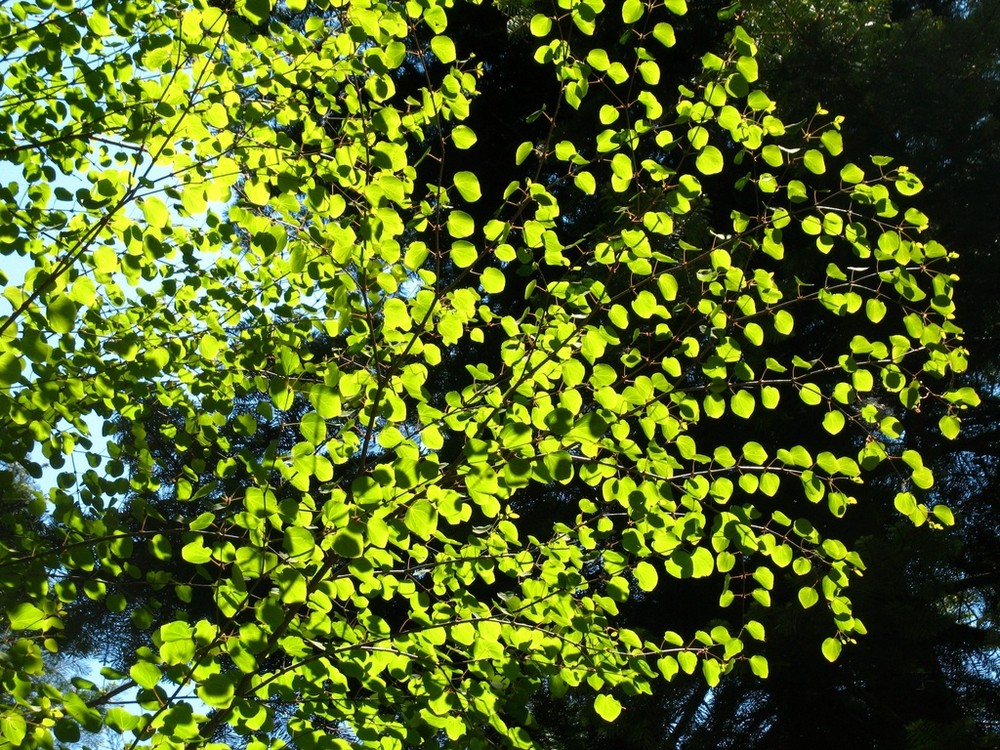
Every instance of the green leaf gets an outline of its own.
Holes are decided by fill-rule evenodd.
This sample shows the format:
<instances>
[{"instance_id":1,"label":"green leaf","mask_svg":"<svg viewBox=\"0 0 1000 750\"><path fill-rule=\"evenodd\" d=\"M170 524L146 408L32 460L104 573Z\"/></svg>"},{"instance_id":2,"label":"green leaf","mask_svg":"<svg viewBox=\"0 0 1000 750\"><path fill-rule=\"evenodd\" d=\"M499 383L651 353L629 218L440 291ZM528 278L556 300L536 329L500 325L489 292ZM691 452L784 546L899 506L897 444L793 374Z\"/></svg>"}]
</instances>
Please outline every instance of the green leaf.
<instances>
[{"instance_id":1,"label":"green leaf","mask_svg":"<svg viewBox=\"0 0 1000 750\"><path fill-rule=\"evenodd\" d=\"M774 321L774 325L775 329L779 334L788 335L792 332L794 324L794 320L791 315L785 310L780 310L775 314Z\"/></svg>"},{"instance_id":2,"label":"green leaf","mask_svg":"<svg viewBox=\"0 0 1000 750\"><path fill-rule=\"evenodd\" d=\"M761 151L761 158L770 166L776 168L781 166L784 162L784 157L780 148L774 144L770 144L763 147Z\"/></svg>"},{"instance_id":3,"label":"green leaf","mask_svg":"<svg viewBox=\"0 0 1000 750\"><path fill-rule=\"evenodd\" d=\"M811 382L807 382L800 389L799 394L802 401L807 404L813 406L821 404L823 400L822 392L817 384Z\"/></svg>"},{"instance_id":4,"label":"green leaf","mask_svg":"<svg viewBox=\"0 0 1000 750\"><path fill-rule=\"evenodd\" d=\"M928 467L919 467L913 471L911 478L914 484L921 489L930 489L934 483L933 473Z\"/></svg>"},{"instance_id":5,"label":"green leaf","mask_svg":"<svg viewBox=\"0 0 1000 750\"><path fill-rule=\"evenodd\" d=\"M867 317L874 323L878 323L884 318L887 311L887 307L882 301L872 298L867 300L865 308Z\"/></svg>"},{"instance_id":6,"label":"green leaf","mask_svg":"<svg viewBox=\"0 0 1000 750\"><path fill-rule=\"evenodd\" d=\"M57 720L53 727L53 732L57 740L61 742L75 743L80 741L81 735L81 728L79 723L71 716L67 715ZM112 709L107 713L111 713ZM123 709L116 709L120 711Z\"/></svg>"},{"instance_id":7,"label":"green leaf","mask_svg":"<svg viewBox=\"0 0 1000 750\"><path fill-rule=\"evenodd\" d=\"M666 681L670 682L679 670L677 660L670 656L663 656L657 662L657 666Z\"/></svg>"},{"instance_id":8,"label":"green leaf","mask_svg":"<svg viewBox=\"0 0 1000 750\"><path fill-rule=\"evenodd\" d=\"M207 705L219 709L228 708L232 703L235 693L235 686L230 676L225 674L217 673L208 676L197 688L196 693L199 699Z\"/></svg>"},{"instance_id":9,"label":"green leaf","mask_svg":"<svg viewBox=\"0 0 1000 750\"><path fill-rule=\"evenodd\" d=\"M123 733L134 729L139 725L140 719L139 717L129 713L126 709L119 707L111 707L105 714L105 723L107 727L119 733ZM72 741L80 741L78 737Z\"/></svg>"},{"instance_id":10,"label":"green leaf","mask_svg":"<svg viewBox=\"0 0 1000 750\"><path fill-rule=\"evenodd\" d=\"M537 14L531 18L529 26L531 34L537 37L543 37L548 35L552 27L552 19L545 15Z\"/></svg>"},{"instance_id":11,"label":"green leaf","mask_svg":"<svg viewBox=\"0 0 1000 750\"><path fill-rule=\"evenodd\" d=\"M255 24L261 25L266 23L271 11L271 4L270 0L244 0L236 6L248 20Z\"/></svg>"},{"instance_id":12,"label":"green leaf","mask_svg":"<svg viewBox=\"0 0 1000 750\"><path fill-rule=\"evenodd\" d=\"M918 506L915 497L910 492L900 492L895 495L894 502L894 507L903 515L908 516L916 512Z\"/></svg>"},{"instance_id":13,"label":"green leaf","mask_svg":"<svg viewBox=\"0 0 1000 750\"><path fill-rule=\"evenodd\" d=\"M834 638L826 638L823 642L821 649L824 657L829 661L832 662L836 661L840 654L842 649L842 645L840 641Z\"/></svg>"},{"instance_id":14,"label":"green leaf","mask_svg":"<svg viewBox=\"0 0 1000 750\"><path fill-rule=\"evenodd\" d=\"M702 660L702 670L707 684L711 687L715 687L720 683L722 668L720 663L714 659L707 658Z\"/></svg>"},{"instance_id":15,"label":"green leaf","mask_svg":"<svg viewBox=\"0 0 1000 750\"><path fill-rule=\"evenodd\" d=\"M763 406L767 409L774 409L779 405L780 399L780 392L775 386L764 386L761 390L760 399Z\"/></svg>"},{"instance_id":16,"label":"green leaf","mask_svg":"<svg viewBox=\"0 0 1000 750\"><path fill-rule=\"evenodd\" d=\"M720 173L724 166L724 159L721 151L715 147L710 145L703 148L696 159L696 167L698 171L705 175L712 175Z\"/></svg>"},{"instance_id":17,"label":"green leaf","mask_svg":"<svg viewBox=\"0 0 1000 750\"><path fill-rule=\"evenodd\" d=\"M715 564L715 558L707 548L699 547L692 552L691 557L693 565L693 577L697 578L701 578L710 576L714 570Z\"/></svg>"},{"instance_id":18,"label":"green leaf","mask_svg":"<svg viewBox=\"0 0 1000 750\"><path fill-rule=\"evenodd\" d=\"M839 434L845 425L846 420L842 412L834 410L826 413L823 420L823 426L826 431L834 435Z\"/></svg>"},{"instance_id":19,"label":"green leaf","mask_svg":"<svg viewBox=\"0 0 1000 750\"><path fill-rule=\"evenodd\" d=\"M747 82L751 83L757 81L759 74L757 61L754 57L745 55L738 57L736 65L737 69Z\"/></svg>"},{"instance_id":20,"label":"green leaf","mask_svg":"<svg viewBox=\"0 0 1000 750\"><path fill-rule=\"evenodd\" d=\"M933 507L932 512L935 517L945 526L951 527L955 525L955 519L951 510L946 505L938 504Z\"/></svg>"},{"instance_id":21,"label":"green leaf","mask_svg":"<svg viewBox=\"0 0 1000 750\"><path fill-rule=\"evenodd\" d=\"M0 718L0 734L9 741L10 747L15 748L23 747L23 742L26 736L27 730L27 725L24 717L19 714L11 712L5 712Z\"/></svg>"},{"instance_id":22,"label":"green leaf","mask_svg":"<svg viewBox=\"0 0 1000 750\"><path fill-rule=\"evenodd\" d=\"M656 588L658 580L658 575L655 567L646 561L641 561L636 564L634 572L635 577L640 589L648 592L652 591Z\"/></svg>"},{"instance_id":23,"label":"green leaf","mask_svg":"<svg viewBox=\"0 0 1000 750\"><path fill-rule=\"evenodd\" d=\"M191 640L193 635L193 629L189 623L180 620L167 623L159 627L159 635L161 640L166 643L179 642L185 642Z\"/></svg>"},{"instance_id":24,"label":"green leaf","mask_svg":"<svg viewBox=\"0 0 1000 750\"><path fill-rule=\"evenodd\" d=\"M466 171L460 171L455 174L454 180L455 186L464 200L470 203L478 201L482 196L479 181L474 173Z\"/></svg>"},{"instance_id":25,"label":"green leaf","mask_svg":"<svg viewBox=\"0 0 1000 750\"><path fill-rule=\"evenodd\" d=\"M824 174L826 170L825 160L822 152L816 149L810 149L805 152L803 159L804 166L811 172L818 175Z\"/></svg>"},{"instance_id":26,"label":"green leaf","mask_svg":"<svg viewBox=\"0 0 1000 750\"><path fill-rule=\"evenodd\" d=\"M332 549L340 556L346 558L357 558L361 557L364 551L365 547L364 539L360 531L352 526L347 527L339 530L334 534L332 541Z\"/></svg>"},{"instance_id":27,"label":"green leaf","mask_svg":"<svg viewBox=\"0 0 1000 750\"><path fill-rule=\"evenodd\" d=\"M674 46L676 42L675 32L672 26L668 23L660 22L655 25L653 31L653 37L665 47L669 48Z\"/></svg>"},{"instance_id":28,"label":"green leaf","mask_svg":"<svg viewBox=\"0 0 1000 750\"><path fill-rule=\"evenodd\" d=\"M945 415L940 418L938 425L943 436L950 440L954 439L959 435L961 425L960 420L957 416L951 415Z\"/></svg>"},{"instance_id":29,"label":"green leaf","mask_svg":"<svg viewBox=\"0 0 1000 750\"><path fill-rule=\"evenodd\" d=\"M189 635L187 638L181 638L169 640L164 639L159 650L160 659L167 665L175 665L184 664L193 659L196 651L196 645Z\"/></svg>"},{"instance_id":30,"label":"green leaf","mask_svg":"<svg viewBox=\"0 0 1000 750\"><path fill-rule=\"evenodd\" d=\"M466 150L472 147L478 140L477 136L471 128L465 125L457 125L452 131L451 136L453 142L458 149Z\"/></svg>"},{"instance_id":31,"label":"green leaf","mask_svg":"<svg viewBox=\"0 0 1000 750\"><path fill-rule=\"evenodd\" d=\"M472 266L476 261L478 257L478 252L476 247L473 243L466 241L459 241L452 244L450 252L450 256L455 265L461 268L466 268Z\"/></svg>"},{"instance_id":32,"label":"green leaf","mask_svg":"<svg viewBox=\"0 0 1000 750\"><path fill-rule=\"evenodd\" d=\"M42 610L30 603L21 603L7 610L7 614L11 629L15 631L24 630L42 630L47 616Z\"/></svg>"},{"instance_id":33,"label":"green leaf","mask_svg":"<svg viewBox=\"0 0 1000 750\"><path fill-rule=\"evenodd\" d=\"M780 478L777 474L766 472L759 477L759 490L765 495L769 497L776 495L780 485Z\"/></svg>"},{"instance_id":34,"label":"green leaf","mask_svg":"<svg viewBox=\"0 0 1000 750\"><path fill-rule=\"evenodd\" d=\"M745 419L749 419L755 409L756 401L748 391L742 390L734 394L731 400L731 408L734 414Z\"/></svg>"},{"instance_id":35,"label":"green leaf","mask_svg":"<svg viewBox=\"0 0 1000 750\"><path fill-rule=\"evenodd\" d=\"M862 182L865 176L863 171L857 165L850 163L844 166L840 172L840 177L845 183L852 184L856 184Z\"/></svg>"},{"instance_id":36,"label":"green leaf","mask_svg":"<svg viewBox=\"0 0 1000 750\"><path fill-rule=\"evenodd\" d=\"M456 50L454 42L448 37L439 35L432 38L430 45L432 51L441 63L448 64L454 62L456 58Z\"/></svg>"},{"instance_id":37,"label":"green leaf","mask_svg":"<svg viewBox=\"0 0 1000 750\"><path fill-rule=\"evenodd\" d=\"M498 294L504 290L506 283L506 277L502 270L491 267L489 267L483 270L481 278L482 287L484 291L490 294Z\"/></svg>"},{"instance_id":38,"label":"green leaf","mask_svg":"<svg viewBox=\"0 0 1000 750\"><path fill-rule=\"evenodd\" d=\"M101 273L115 273L120 269L118 255L114 248L106 245L103 245L94 251L93 256L94 265L97 271Z\"/></svg>"},{"instance_id":39,"label":"green leaf","mask_svg":"<svg viewBox=\"0 0 1000 750\"><path fill-rule=\"evenodd\" d=\"M753 111L771 111L774 107L774 103L761 90L756 90L751 92L747 98L747 103Z\"/></svg>"},{"instance_id":40,"label":"green leaf","mask_svg":"<svg viewBox=\"0 0 1000 750\"><path fill-rule=\"evenodd\" d=\"M798 596L801 606L805 609L811 608L813 606L819 601L819 594L813 587L803 587L799 589Z\"/></svg>"},{"instance_id":41,"label":"green leaf","mask_svg":"<svg viewBox=\"0 0 1000 750\"><path fill-rule=\"evenodd\" d=\"M901 168L894 183L897 190L902 196L911 196L917 194L923 189L923 185L920 179L913 174L905 171Z\"/></svg>"},{"instance_id":42,"label":"green leaf","mask_svg":"<svg viewBox=\"0 0 1000 750\"><path fill-rule=\"evenodd\" d=\"M632 24L639 20L644 13L645 8L641 0L625 0L621 10L622 20L627 24Z\"/></svg>"},{"instance_id":43,"label":"green leaf","mask_svg":"<svg viewBox=\"0 0 1000 750\"><path fill-rule=\"evenodd\" d=\"M761 566L757 568L753 574L753 578L764 588L769 590L773 588L774 584L774 574L769 568Z\"/></svg>"},{"instance_id":44,"label":"green leaf","mask_svg":"<svg viewBox=\"0 0 1000 750\"><path fill-rule=\"evenodd\" d=\"M843 152L843 140L839 131L830 129L824 132L821 136L821 141L824 147L830 155L837 156Z\"/></svg>"},{"instance_id":45,"label":"green leaf","mask_svg":"<svg viewBox=\"0 0 1000 750\"><path fill-rule=\"evenodd\" d=\"M682 670L687 674L693 674L697 666L698 660L697 655L690 651L683 651L677 654L677 661Z\"/></svg>"},{"instance_id":46,"label":"green leaf","mask_svg":"<svg viewBox=\"0 0 1000 750\"><path fill-rule=\"evenodd\" d=\"M596 191L596 181L592 174L588 172L579 172L574 177L574 185L587 195L594 195Z\"/></svg>"},{"instance_id":47,"label":"green leaf","mask_svg":"<svg viewBox=\"0 0 1000 750\"><path fill-rule=\"evenodd\" d=\"M448 234L454 238L464 238L472 235L475 230L475 224L474 219L467 213L462 211L454 210L449 213L447 222Z\"/></svg>"},{"instance_id":48,"label":"green leaf","mask_svg":"<svg viewBox=\"0 0 1000 750\"><path fill-rule=\"evenodd\" d=\"M314 548L315 544L312 534L308 529L296 526L290 526L285 529L284 538L284 545L286 549L291 557L302 557L310 555Z\"/></svg>"},{"instance_id":49,"label":"green leaf","mask_svg":"<svg viewBox=\"0 0 1000 750\"><path fill-rule=\"evenodd\" d=\"M186 561L193 564L200 565L208 563L211 559L211 550L205 548L203 539L200 537L195 541L187 544L182 547L181 554L182 558Z\"/></svg>"},{"instance_id":50,"label":"green leaf","mask_svg":"<svg viewBox=\"0 0 1000 750\"><path fill-rule=\"evenodd\" d=\"M155 196L147 196L141 203L141 209L146 222L148 226L154 229L162 229L168 226L170 222L170 213L168 208L164 202Z\"/></svg>"},{"instance_id":51,"label":"green leaf","mask_svg":"<svg viewBox=\"0 0 1000 750\"><path fill-rule=\"evenodd\" d=\"M62 334L69 334L75 329L77 313L77 306L67 295L58 295L47 304L47 317L49 325L52 331Z\"/></svg>"},{"instance_id":52,"label":"green leaf","mask_svg":"<svg viewBox=\"0 0 1000 750\"><path fill-rule=\"evenodd\" d=\"M431 502L425 499L419 499L407 511L404 521L407 528L422 539L427 540L433 536L437 528L438 516L437 510Z\"/></svg>"},{"instance_id":53,"label":"green leaf","mask_svg":"<svg viewBox=\"0 0 1000 750\"><path fill-rule=\"evenodd\" d=\"M744 458L751 463L755 465L762 466L767 462L768 456L767 452L759 442L751 441L744 444L742 451Z\"/></svg>"},{"instance_id":54,"label":"green leaf","mask_svg":"<svg viewBox=\"0 0 1000 750\"><path fill-rule=\"evenodd\" d=\"M159 668L148 662L140 661L129 668L129 674L138 686L142 688L151 690L162 680L162 674Z\"/></svg>"},{"instance_id":55,"label":"green leaf","mask_svg":"<svg viewBox=\"0 0 1000 750\"><path fill-rule=\"evenodd\" d=\"M613 176L626 181L630 180L634 177L632 160L629 156L623 153L619 152L612 157L611 165Z\"/></svg>"},{"instance_id":56,"label":"green leaf","mask_svg":"<svg viewBox=\"0 0 1000 750\"><path fill-rule=\"evenodd\" d=\"M622 712L622 706L620 702L612 696L607 694L600 694L596 696L594 703L594 708L597 714L603 719L608 722L614 722Z\"/></svg>"},{"instance_id":57,"label":"green leaf","mask_svg":"<svg viewBox=\"0 0 1000 750\"><path fill-rule=\"evenodd\" d=\"M22 359L11 352L6 352L0 355L0 388L5 388L17 382L21 375L23 367Z\"/></svg>"},{"instance_id":58,"label":"green leaf","mask_svg":"<svg viewBox=\"0 0 1000 750\"><path fill-rule=\"evenodd\" d=\"M972 407L978 406L981 402L980 398L973 388L967 386L949 390L943 394L946 400L958 405Z\"/></svg>"}]
</instances>

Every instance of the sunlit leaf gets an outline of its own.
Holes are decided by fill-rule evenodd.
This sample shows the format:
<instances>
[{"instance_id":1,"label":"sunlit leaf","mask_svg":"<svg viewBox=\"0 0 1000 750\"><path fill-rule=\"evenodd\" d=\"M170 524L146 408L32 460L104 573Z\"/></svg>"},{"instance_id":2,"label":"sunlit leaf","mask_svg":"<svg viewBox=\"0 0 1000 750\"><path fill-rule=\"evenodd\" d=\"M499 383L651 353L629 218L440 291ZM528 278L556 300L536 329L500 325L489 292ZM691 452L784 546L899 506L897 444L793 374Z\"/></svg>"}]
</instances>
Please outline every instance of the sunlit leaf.
<instances>
[{"instance_id":1,"label":"sunlit leaf","mask_svg":"<svg viewBox=\"0 0 1000 750\"><path fill-rule=\"evenodd\" d=\"M598 715L607 722L614 722L622 712L622 706L619 701L612 696L607 694L599 694L595 699L594 704L594 708Z\"/></svg>"}]
</instances>

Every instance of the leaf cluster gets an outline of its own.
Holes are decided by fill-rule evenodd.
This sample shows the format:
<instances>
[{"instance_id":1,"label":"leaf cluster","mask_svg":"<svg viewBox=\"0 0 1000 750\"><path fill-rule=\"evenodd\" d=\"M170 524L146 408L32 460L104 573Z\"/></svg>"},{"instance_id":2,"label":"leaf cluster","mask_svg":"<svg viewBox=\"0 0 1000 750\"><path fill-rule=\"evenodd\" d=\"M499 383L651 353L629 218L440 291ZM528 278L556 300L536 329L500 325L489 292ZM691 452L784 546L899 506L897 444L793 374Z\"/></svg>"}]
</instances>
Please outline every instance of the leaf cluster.
<instances>
[{"instance_id":1,"label":"leaf cluster","mask_svg":"<svg viewBox=\"0 0 1000 750\"><path fill-rule=\"evenodd\" d=\"M396 2L177 4L107 2L82 11L22 3L0 11L6 55L0 114L9 126L4 158L21 166L26 199L8 196L10 254L32 260L23 284L4 288L11 310L0 323L0 409L11 427L0 441L0 458L25 461L36 446L59 475L48 497L49 533L2 541L0 567L32 563L42 574L13 582L6 618L18 636L0 676L12 700L2 705L2 742L28 748L75 741L75 728L118 732L129 745L295 747L534 746L531 696L586 687L598 717L614 722L627 698L651 694L654 683L697 672L713 687L741 664L765 678L764 627L743 605L770 606L782 580L794 580L799 605L827 613L822 652L831 660L865 631L846 592L864 562L834 531L868 479L887 465L905 477L895 508L916 524L950 524L949 510L923 502L934 477L916 451L894 452L901 413L935 407L948 438L977 395L948 381L966 367L944 246L923 236L929 219L910 203L922 182L886 158L848 162L836 117L787 124L758 82L757 44L741 26L678 87L664 77L685 2L568 0L504 18L504 33L529 48L544 105L491 144L477 106L494 81L471 36L454 32L465 5ZM107 672L114 685L91 696L34 681L71 614L90 611L103 605L127 642ZM670 593L705 585L726 621L631 621L627 614ZM97 417L116 435L101 455L88 427ZM47 186L59 172L85 183L76 193ZM780 409L803 425L792 435L779 430ZM477 169L474 157L488 149L498 173ZM137 691L130 709L111 705L125 688Z\"/></svg>"}]
</instances>

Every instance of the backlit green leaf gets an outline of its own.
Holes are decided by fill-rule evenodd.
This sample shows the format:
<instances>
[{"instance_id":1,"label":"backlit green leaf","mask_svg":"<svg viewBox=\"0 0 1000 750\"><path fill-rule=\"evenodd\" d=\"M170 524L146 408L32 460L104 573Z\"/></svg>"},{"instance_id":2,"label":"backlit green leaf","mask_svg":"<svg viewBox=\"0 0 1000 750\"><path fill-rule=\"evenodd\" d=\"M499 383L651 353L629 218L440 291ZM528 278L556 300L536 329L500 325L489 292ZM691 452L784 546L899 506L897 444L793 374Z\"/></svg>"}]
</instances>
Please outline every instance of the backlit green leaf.
<instances>
[{"instance_id":1,"label":"backlit green leaf","mask_svg":"<svg viewBox=\"0 0 1000 750\"><path fill-rule=\"evenodd\" d=\"M653 31L653 36L665 47L672 47L676 42L674 30L670 24L660 22L655 25Z\"/></svg>"},{"instance_id":2,"label":"backlit green leaf","mask_svg":"<svg viewBox=\"0 0 1000 750\"><path fill-rule=\"evenodd\" d=\"M824 132L821 137L821 141L827 152L834 156L839 155L843 150L843 140L839 131L830 129Z\"/></svg>"},{"instance_id":3,"label":"backlit green leaf","mask_svg":"<svg viewBox=\"0 0 1000 750\"><path fill-rule=\"evenodd\" d=\"M47 315L49 325L54 332L64 334L72 332L75 328L77 312L77 306L67 295L59 295L49 302L47 308Z\"/></svg>"},{"instance_id":4,"label":"backlit green leaf","mask_svg":"<svg viewBox=\"0 0 1000 750\"><path fill-rule=\"evenodd\" d=\"M843 181L850 184L855 184L863 181L865 176L863 170L862 170L854 164L849 163L842 168L840 172L840 176Z\"/></svg>"},{"instance_id":5,"label":"backlit green leaf","mask_svg":"<svg viewBox=\"0 0 1000 750\"><path fill-rule=\"evenodd\" d=\"M808 587L799 588L798 598L803 608L807 609L815 605L819 600L819 594L814 588Z\"/></svg>"},{"instance_id":6,"label":"backlit green leaf","mask_svg":"<svg viewBox=\"0 0 1000 750\"><path fill-rule=\"evenodd\" d=\"M537 37L543 37L548 35L552 27L552 21L548 16L537 14L531 18L530 25L531 34Z\"/></svg>"},{"instance_id":7,"label":"backlit green leaf","mask_svg":"<svg viewBox=\"0 0 1000 750\"><path fill-rule=\"evenodd\" d=\"M453 242L450 253L450 256L455 265L461 268L465 268L474 264L478 257L478 251L473 243L466 241Z\"/></svg>"},{"instance_id":8,"label":"backlit green leaf","mask_svg":"<svg viewBox=\"0 0 1000 750\"><path fill-rule=\"evenodd\" d=\"M744 444L743 449L743 455L746 460L755 465L763 465L767 462L768 454L761 444L753 441Z\"/></svg>"},{"instance_id":9,"label":"backlit green leaf","mask_svg":"<svg viewBox=\"0 0 1000 750\"><path fill-rule=\"evenodd\" d=\"M810 149L805 152L803 159L803 163L809 171L819 175L825 173L826 169L825 160L822 152L816 149Z\"/></svg>"},{"instance_id":10,"label":"backlit green leaf","mask_svg":"<svg viewBox=\"0 0 1000 750\"><path fill-rule=\"evenodd\" d=\"M826 413L823 420L824 429L831 434L838 434L843 428L845 424L845 418L842 412L834 410Z\"/></svg>"},{"instance_id":11,"label":"backlit green leaf","mask_svg":"<svg viewBox=\"0 0 1000 750\"><path fill-rule=\"evenodd\" d=\"M823 655L828 661L832 662L836 661L840 654L842 649L842 645L840 641L834 638L828 638L823 641L822 650Z\"/></svg>"},{"instance_id":12,"label":"backlit green leaf","mask_svg":"<svg viewBox=\"0 0 1000 750\"><path fill-rule=\"evenodd\" d=\"M699 172L706 175L712 175L720 173L724 166L724 159L721 151L716 147L709 145L702 149L696 160L696 166Z\"/></svg>"},{"instance_id":13,"label":"backlit green leaf","mask_svg":"<svg viewBox=\"0 0 1000 750\"><path fill-rule=\"evenodd\" d=\"M365 547L364 540L360 532L356 528L348 527L340 530L335 533L332 540L332 548L339 556L347 558L357 558L362 556Z\"/></svg>"},{"instance_id":14,"label":"backlit green leaf","mask_svg":"<svg viewBox=\"0 0 1000 750\"><path fill-rule=\"evenodd\" d=\"M753 413L756 403L755 399L748 391L742 390L733 395L731 402L731 408L734 414L745 419L749 419Z\"/></svg>"},{"instance_id":15,"label":"backlit green leaf","mask_svg":"<svg viewBox=\"0 0 1000 750\"><path fill-rule=\"evenodd\" d=\"M456 187L463 199L470 203L478 201L482 196L479 181L474 173L466 171L461 171L456 173L454 179Z\"/></svg>"},{"instance_id":16,"label":"backlit green leaf","mask_svg":"<svg viewBox=\"0 0 1000 750\"><path fill-rule=\"evenodd\" d=\"M475 231L475 224L473 219L470 215L462 211L454 210L449 213L447 224L448 228L448 233L455 238L464 238L470 236Z\"/></svg>"},{"instance_id":17,"label":"backlit green leaf","mask_svg":"<svg viewBox=\"0 0 1000 750\"><path fill-rule=\"evenodd\" d=\"M10 352L6 352L0 355L0 388L5 388L16 382L22 373L23 365L21 358Z\"/></svg>"},{"instance_id":18,"label":"backlit green leaf","mask_svg":"<svg viewBox=\"0 0 1000 750\"><path fill-rule=\"evenodd\" d=\"M646 561L640 561L636 566L634 572L635 577L640 589L647 592L655 589L658 581L658 575L655 567Z\"/></svg>"},{"instance_id":19,"label":"backlit green leaf","mask_svg":"<svg viewBox=\"0 0 1000 750\"><path fill-rule=\"evenodd\" d=\"M27 630L41 630L46 617L45 613L37 607L30 603L21 603L7 610L7 615L11 629L16 631Z\"/></svg>"},{"instance_id":20,"label":"backlit green leaf","mask_svg":"<svg viewBox=\"0 0 1000 750\"><path fill-rule=\"evenodd\" d=\"M491 294L496 294L502 292L506 284L506 277L502 270L490 267L483 270L481 280L484 291Z\"/></svg>"},{"instance_id":21,"label":"backlit green leaf","mask_svg":"<svg viewBox=\"0 0 1000 750\"><path fill-rule=\"evenodd\" d=\"M469 149L476 143L478 139L474 131L469 127L465 125L457 125L453 130L451 134L452 139L456 147L463 150Z\"/></svg>"},{"instance_id":22,"label":"backlit green leaf","mask_svg":"<svg viewBox=\"0 0 1000 750\"><path fill-rule=\"evenodd\" d=\"M422 499L415 502L407 511L405 518L405 523L407 528L422 539L429 539L434 533L437 527L438 515L436 508L427 499Z\"/></svg>"},{"instance_id":23,"label":"backlit green leaf","mask_svg":"<svg viewBox=\"0 0 1000 750\"><path fill-rule=\"evenodd\" d=\"M639 20L642 16L645 9L641 0L626 0L622 7L622 20L627 24L632 24Z\"/></svg>"},{"instance_id":24,"label":"backlit green leaf","mask_svg":"<svg viewBox=\"0 0 1000 750\"><path fill-rule=\"evenodd\" d=\"M130 668L129 673L138 686L147 689L152 689L159 683L162 678L162 673L156 666L148 662L140 661L135 664Z\"/></svg>"},{"instance_id":25,"label":"backlit green leaf","mask_svg":"<svg viewBox=\"0 0 1000 750\"><path fill-rule=\"evenodd\" d=\"M769 666L766 657L759 655L750 656L749 662L752 673L759 678L766 679L769 673Z\"/></svg>"},{"instance_id":26,"label":"backlit green leaf","mask_svg":"<svg viewBox=\"0 0 1000 750\"><path fill-rule=\"evenodd\" d=\"M17 713L9 712L0 717L0 734L10 743L9 747L21 747L27 732L27 725L24 717Z\"/></svg>"},{"instance_id":27,"label":"backlit green leaf","mask_svg":"<svg viewBox=\"0 0 1000 750\"><path fill-rule=\"evenodd\" d=\"M939 421L939 428L941 432L947 439L952 440L956 438L960 431L960 422L959 418L953 415L944 415Z\"/></svg>"},{"instance_id":28,"label":"backlit green leaf","mask_svg":"<svg viewBox=\"0 0 1000 750\"><path fill-rule=\"evenodd\" d=\"M456 50L454 42L448 36L434 36L431 41L431 49L440 62L448 64L455 61L456 57Z\"/></svg>"},{"instance_id":29,"label":"backlit green leaf","mask_svg":"<svg viewBox=\"0 0 1000 750\"><path fill-rule=\"evenodd\" d=\"M598 715L607 722L614 722L622 712L622 705L613 696L606 694L599 694L595 699L594 704L594 708Z\"/></svg>"},{"instance_id":30,"label":"backlit green leaf","mask_svg":"<svg viewBox=\"0 0 1000 750\"><path fill-rule=\"evenodd\" d=\"M574 183L584 194L593 195L596 191L596 181L592 174L588 172L580 172L574 176Z\"/></svg>"}]
</instances>

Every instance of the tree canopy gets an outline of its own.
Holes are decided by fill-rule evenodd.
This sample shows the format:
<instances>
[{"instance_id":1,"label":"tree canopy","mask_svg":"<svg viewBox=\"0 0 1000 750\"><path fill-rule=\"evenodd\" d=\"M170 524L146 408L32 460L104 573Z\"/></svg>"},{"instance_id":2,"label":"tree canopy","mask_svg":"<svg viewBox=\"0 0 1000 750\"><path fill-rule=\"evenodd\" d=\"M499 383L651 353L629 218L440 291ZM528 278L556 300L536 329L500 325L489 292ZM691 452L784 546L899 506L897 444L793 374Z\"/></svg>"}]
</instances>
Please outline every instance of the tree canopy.
<instances>
[{"instance_id":1,"label":"tree canopy","mask_svg":"<svg viewBox=\"0 0 1000 750\"><path fill-rule=\"evenodd\" d=\"M0 664L0 747L43 748L79 740L80 730L117 732L128 747L539 747L538 694L584 696L601 721L614 722L626 701L682 674L699 673L713 687L740 669L767 678L766 627L750 613L778 603L825 613L814 647L832 662L866 630L847 592L865 562L838 534L848 516L876 503L920 526L950 526L953 513L932 497L933 471L903 438L905 414L918 413L951 441L976 393L954 379L966 369L947 249L925 234L930 221L914 202L922 181L887 156L852 155L838 119L821 108L792 123L760 85L756 41L730 17L687 41L684 0L569 1L483 6L444 1L45 2L0 6L3 252L26 266L23 279L3 280L7 306L0 324L0 461L56 477L46 499L1 509L0 581L8 631ZM98 609L117 634L103 671L110 686L47 679L47 666Z\"/></svg>"}]
</instances>

